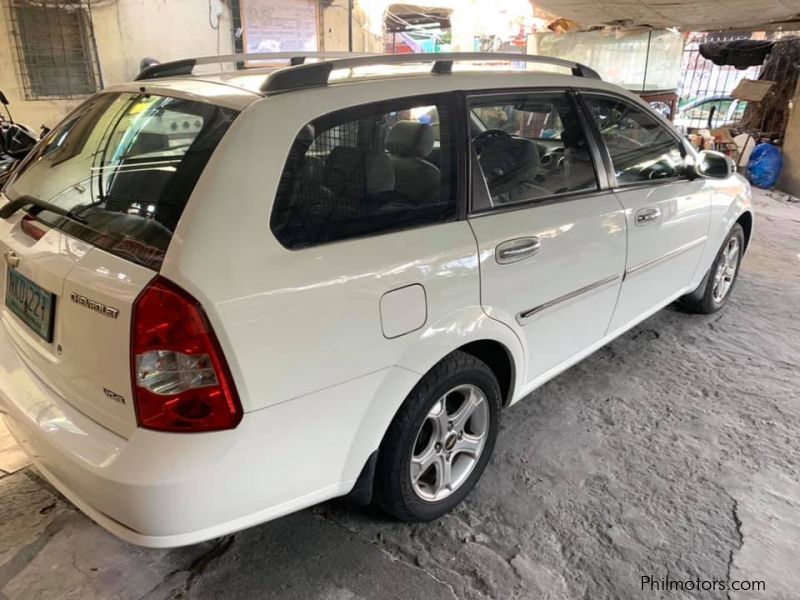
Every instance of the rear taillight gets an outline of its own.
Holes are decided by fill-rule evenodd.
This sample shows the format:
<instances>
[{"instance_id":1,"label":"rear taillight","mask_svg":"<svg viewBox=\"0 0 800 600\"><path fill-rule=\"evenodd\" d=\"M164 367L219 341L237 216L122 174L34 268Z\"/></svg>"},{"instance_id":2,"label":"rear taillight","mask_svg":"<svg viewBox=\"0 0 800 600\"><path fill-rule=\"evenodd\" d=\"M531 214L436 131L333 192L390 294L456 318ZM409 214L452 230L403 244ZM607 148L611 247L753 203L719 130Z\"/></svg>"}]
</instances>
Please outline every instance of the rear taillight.
<instances>
[{"instance_id":1,"label":"rear taillight","mask_svg":"<svg viewBox=\"0 0 800 600\"><path fill-rule=\"evenodd\" d=\"M40 239L45 235L46 231L29 215L24 215L21 220L20 225L21 230L29 236L38 241Z\"/></svg>"},{"instance_id":2,"label":"rear taillight","mask_svg":"<svg viewBox=\"0 0 800 600\"><path fill-rule=\"evenodd\" d=\"M167 431L194 432L230 429L236 427L242 416L242 411L231 375L217 340L202 307L193 297L169 280L158 275L143 291L136 300L133 314L131 359L135 403L139 425L146 428Z\"/></svg>"}]
</instances>

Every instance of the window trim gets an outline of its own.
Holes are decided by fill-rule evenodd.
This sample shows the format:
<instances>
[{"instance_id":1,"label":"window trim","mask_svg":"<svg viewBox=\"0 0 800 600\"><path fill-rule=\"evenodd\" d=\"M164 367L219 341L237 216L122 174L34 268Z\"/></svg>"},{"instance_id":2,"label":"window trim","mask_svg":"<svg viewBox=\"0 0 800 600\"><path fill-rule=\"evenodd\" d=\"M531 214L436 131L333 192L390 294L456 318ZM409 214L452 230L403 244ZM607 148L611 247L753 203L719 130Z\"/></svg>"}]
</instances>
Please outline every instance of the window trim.
<instances>
[{"instance_id":1,"label":"window trim","mask_svg":"<svg viewBox=\"0 0 800 600\"><path fill-rule=\"evenodd\" d=\"M466 179L469 185L466 199L467 203L467 218L479 217L582 199L608 193L612 188L607 166L603 160L603 154L589 126L589 121L584 113L584 106L578 101L577 88L567 87L538 87L502 88L487 90L472 90L460 93L463 113L460 120L466 135L464 151L468 168ZM575 111L587 142L596 178L597 188L592 190L579 190L524 200L499 206L492 206L482 209L475 209L472 201L475 194L488 194L485 182L482 190L476 190L474 178L476 168L482 177L469 133L470 100L474 98L507 98L511 96L554 93L564 94Z\"/></svg>"},{"instance_id":2,"label":"window trim","mask_svg":"<svg viewBox=\"0 0 800 600\"><path fill-rule=\"evenodd\" d=\"M591 97L606 97L646 112L648 108L621 94L603 90L579 89L575 95L584 112L588 127L596 145L600 150L607 173L611 191L618 192L632 190L640 188L648 188L694 180L691 176L685 174L675 177L645 181L638 181L625 184L618 181L609 150L603 138L597 122L592 116L591 109L587 100ZM685 160L689 154L689 150L685 141L671 124L660 122L658 114L651 110L652 115L659 126L669 134L677 144Z\"/></svg>"},{"instance_id":3,"label":"window trim","mask_svg":"<svg viewBox=\"0 0 800 600\"><path fill-rule=\"evenodd\" d=\"M469 110L465 94L456 92L449 92L445 94L449 99L454 120L454 129L456 133L455 146L457 169L458 167L457 182L457 221L465 220L469 217L471 205L472 163L470 153L471 146L469 122Z\"/></svg>"},{"instance_id":4,"label":"window trim","mask_svg":"<svg viewBox=\"0 0 800 600\"><path fill-rule=\"evenodd\" d=\"M276 232L273 223L284 175L291 153L291 147L296 141L303 128L299 129L291 139L289 150L284 161L277 189L271 203L267 226L268 232L283 249L290 252L299 252L327 246L411 231L466 220L468 193L466 158L463 151L464 129L462 122L462 108L456 92L443 91L407 96L394 97L358 104L350 104L314 117L305 123L303 127L311 123L326 123L335 116L338 124L360 119L357 117L370 107L383 105L389 107L386 111L391 112L396 105L436 106L437 110L442 107L447 107L453 126L453 154L452 166L456 172L453 181L453 195L455 203L455 214L451 219L398 228L349 236L339 239L306 245L294 246L287 245ZM339 117L345 114L344 121ZM369 114L380 114L378 111Z\"/></svg>"}]
</instances>

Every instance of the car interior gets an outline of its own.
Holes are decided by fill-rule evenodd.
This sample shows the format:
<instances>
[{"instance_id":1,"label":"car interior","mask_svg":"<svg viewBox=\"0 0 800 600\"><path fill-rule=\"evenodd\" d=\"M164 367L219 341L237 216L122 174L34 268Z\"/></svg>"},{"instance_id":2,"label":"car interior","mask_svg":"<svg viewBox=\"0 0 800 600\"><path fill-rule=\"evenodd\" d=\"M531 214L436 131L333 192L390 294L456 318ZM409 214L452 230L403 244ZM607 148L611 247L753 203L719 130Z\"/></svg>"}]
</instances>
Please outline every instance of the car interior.
<instances>
[{"instance_id":1,"label":"car interior","mask_svg":"<svg viewBox=\"0 0 800 600\"><path fill-rule=\"evenodd\" d=\"M472 144L485 178L493 206L514 203L582 190L596 189L597 181L587 142L576 115L564 96L548 98L533 96L516 101L472 104L470 125Z\"/></svg>"},{"instance_id":2,"label":"car interior","mask_svg":"<svg viewBox=\"0 0 800 600\"><path fill-rule=\"evenodd\" d=\"M384 231L449 219L455 215L453 151L447 118L443 123L437 106L422 106L409 109L366 115L350 121L319 121L306 125L295 140L281 182L271 223L273 230L285 245L297 247L367 234L377 230Z\"/></svg>"}]
</instances>

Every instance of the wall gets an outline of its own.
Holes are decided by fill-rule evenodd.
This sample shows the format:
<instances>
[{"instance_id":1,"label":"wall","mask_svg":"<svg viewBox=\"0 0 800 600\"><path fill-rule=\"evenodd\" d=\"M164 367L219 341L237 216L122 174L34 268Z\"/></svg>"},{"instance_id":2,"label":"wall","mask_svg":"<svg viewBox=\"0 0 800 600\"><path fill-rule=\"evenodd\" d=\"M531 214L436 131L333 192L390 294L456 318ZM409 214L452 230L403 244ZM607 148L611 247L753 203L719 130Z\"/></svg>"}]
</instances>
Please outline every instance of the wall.
<instances>
[{"instance_id":1,"label":"wall","mask_svg":"<svg viewBox=\"0 0 800 600\"><path fill-rule=\"evenodd\" d=\"M187 57L233 53L232 30L229 1L210 0L212 7L221 6L222 13L218 30L212 29L209 20L209 4L207 0L92 0L92 14L101 71L106 86L132 80L139 71L139 61L145 57L153 57L163 61ZM0 87L9 99L14 118L35 128L42 124L54 125L82 100L41 100L25 101L19 78L17 61L12 52L9 27L4 9L0 14ZM210 21L216 25L216 18L212 16Z\"/></svg>"},{"instance_id":2,"label":"wall","mask_svg":"<svg viewBox=\"0 0 800 600\"><path fill-rule=\"evenodd\" d=\"M152 57L164 61L188 57L234 53L233 45L230 0L92 0L92 19L103 80L106 86L133 80L138 72L140 60L145 57ZM17 61L12 52L9 27L5 10L0 10L0 87L9 99L14 118L37 129L41 124L54 125L80 103L82 99L64 100L40 100L26 101L21 87ZM336 0L322 12L322 21L320 29L320 50L344 51L348 49L347 0ZM383 37L371 33L362 25L366 20L362 10L355 8L353 22L353 51L358 52L383 52ZM219 20L219 30L212 29L209 20L209 1L212 8L221 7L222 13ZM216 24L216 16L211 16L211 22Z\"/></svg>"},{"instance_id":3,"label":"wall","mask_svg":"<svg viewBox=\"0 0 800 600\"><path fill-rule=\"evenodd\" d=\"M784 165L778 188L792 195L800 197L800 87L799 85L793 102L793 106L787 127L783 148Z\"/></svg>"}]
</instances>

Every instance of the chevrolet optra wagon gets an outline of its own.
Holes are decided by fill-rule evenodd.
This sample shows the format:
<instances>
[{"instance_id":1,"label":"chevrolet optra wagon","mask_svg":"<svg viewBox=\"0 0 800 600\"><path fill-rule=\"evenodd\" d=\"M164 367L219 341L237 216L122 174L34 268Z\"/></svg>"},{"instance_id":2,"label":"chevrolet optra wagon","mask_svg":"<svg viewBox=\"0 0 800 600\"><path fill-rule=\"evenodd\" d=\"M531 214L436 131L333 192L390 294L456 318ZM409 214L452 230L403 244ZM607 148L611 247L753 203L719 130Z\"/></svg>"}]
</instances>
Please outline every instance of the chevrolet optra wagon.
<instances>
[{"instance_id":1,"label":"chevrolet optra wagon","mask_svg":"<svg viewBox=\"0 0 800 600\"><path fill-rule=\"evenodd\" d=\"M720 310L729 297L754 226L749 186L724 155L693 150L666 121L633 95L602 81L589 67L558 59L520 55L440 54L393 56L293 56L288 66L225 70L216 64L287 59L286 54L192 59L148 67L134 83L112 87L90 98L49 133L22 163L0 197L0 249L5 261L0 290L0 409L11 432L46 478L94 521L126 540L146 546L180 546L227 534L341 495L376 504L401 520L430 520L464 500L485 469L498 435L501 412L542 384L674 300L693 312Z\"/></svg>"}]
</instances>

